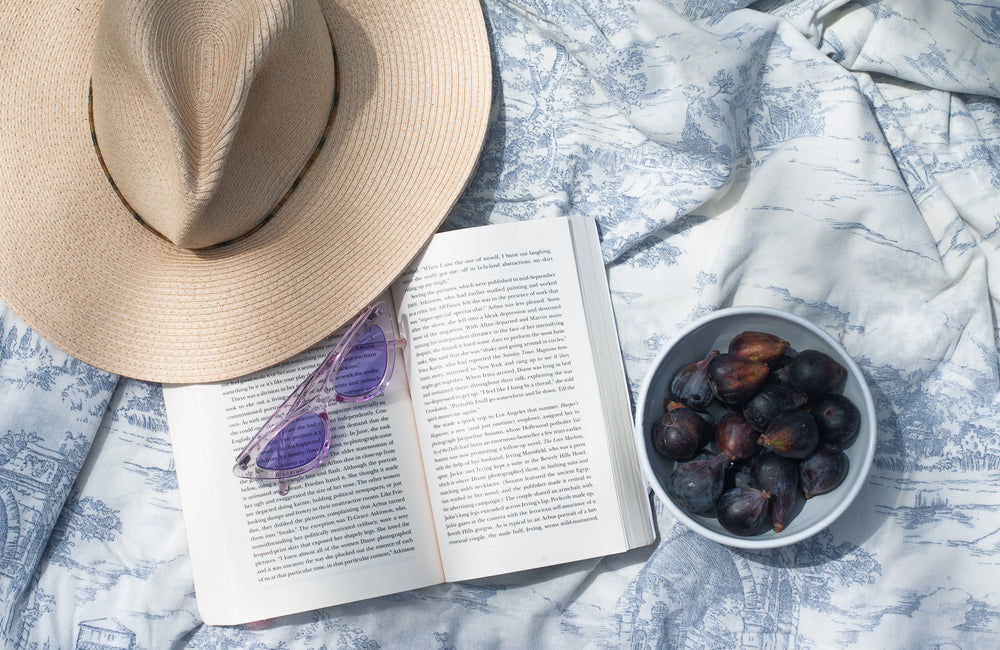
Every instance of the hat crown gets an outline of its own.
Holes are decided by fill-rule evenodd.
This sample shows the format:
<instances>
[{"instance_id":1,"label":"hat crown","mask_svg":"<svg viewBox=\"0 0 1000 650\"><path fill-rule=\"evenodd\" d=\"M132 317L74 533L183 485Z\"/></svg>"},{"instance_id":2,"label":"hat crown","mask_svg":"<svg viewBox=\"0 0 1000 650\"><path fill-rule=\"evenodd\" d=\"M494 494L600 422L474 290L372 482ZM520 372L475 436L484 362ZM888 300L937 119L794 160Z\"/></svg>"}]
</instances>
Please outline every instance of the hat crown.
<instances>
[{"instance_id":1,"label":"hat crown","mask_svg":"<svg viewBox=\"0 0 1000 650\"><path fill-rule=\"evenodd\" d=\"M92 78L94 134L106 168L123 198L145 223L181 248L204 248L235 239L255 229L281 201L306 166L329 121L335 83L333 55L328 28L316 0L109 0L102 10L94 51Z\"/></svg>"}]
</instances>

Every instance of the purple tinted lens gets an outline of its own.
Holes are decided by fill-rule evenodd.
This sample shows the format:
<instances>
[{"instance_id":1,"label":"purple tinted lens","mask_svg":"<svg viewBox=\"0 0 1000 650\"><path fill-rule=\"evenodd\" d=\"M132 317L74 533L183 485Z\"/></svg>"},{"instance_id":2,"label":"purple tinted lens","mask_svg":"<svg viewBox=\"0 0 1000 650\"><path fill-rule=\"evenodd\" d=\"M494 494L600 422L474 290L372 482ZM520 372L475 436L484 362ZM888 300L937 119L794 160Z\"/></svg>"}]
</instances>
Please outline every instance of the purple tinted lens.
<instances>
[{"instance_id":1,"label":"purple tinted lens","mask_svg":"<svg viewBox=\"0 0 1000 650\"><path fill-rule=\"evenodd\" d=\"M334 388L340 394L346 397L360 397L368 395L379 388L386 372L388 351L387 343L383 329L374 325L362 334L344 360L335 377Z\"/></svg>"},{"instance_id":2,"label":"purple tinted lens","mask_svg":"<svg viewBox=\"0 0 1000 650\"><path fill-rule=\"evenodd\" d=\"M315 413L306 413L287 424L260 452L256 462L259 467L269 470L287 470L302 466L316 458L320 454L325 442L325 424L323 419Z\"/></svg>"}]
</instances>

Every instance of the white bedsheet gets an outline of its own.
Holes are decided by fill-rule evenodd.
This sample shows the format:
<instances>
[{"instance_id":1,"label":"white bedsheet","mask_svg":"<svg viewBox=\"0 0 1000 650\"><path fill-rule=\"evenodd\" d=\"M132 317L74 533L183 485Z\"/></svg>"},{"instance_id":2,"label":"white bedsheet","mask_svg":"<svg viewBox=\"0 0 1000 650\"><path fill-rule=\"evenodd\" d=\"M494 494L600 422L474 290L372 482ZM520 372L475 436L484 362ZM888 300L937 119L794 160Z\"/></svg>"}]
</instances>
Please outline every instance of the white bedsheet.
<instances>
[{"instance_id":1,"label":"white bedsheet","mask_svg":"<svg viewBox=\"0 0 1000 650\"><path fill-rule=\"evenodd\" d=\"M656 505L658 542L626 555L400 594L243 627L213 628L199 622L160 387L94 370L52 348L0 304L0 638L18 648L129 647L321 648L648 647L846 648L995 647L1000 634L1000 382L996 289L1000 281L1000 4L980 0L884 1L594 0L485 1L495 64L494 115L479 169L445 227L584 213L599 220L628 377L635 392L658 349L689 320L722 306L752 304L772 305L809 318L840 340L862 368L876 399L879 434L874 469L855 506L829 529L803 543L772 552L740 552L700 539Z\"/></svg>"}]
</instances>

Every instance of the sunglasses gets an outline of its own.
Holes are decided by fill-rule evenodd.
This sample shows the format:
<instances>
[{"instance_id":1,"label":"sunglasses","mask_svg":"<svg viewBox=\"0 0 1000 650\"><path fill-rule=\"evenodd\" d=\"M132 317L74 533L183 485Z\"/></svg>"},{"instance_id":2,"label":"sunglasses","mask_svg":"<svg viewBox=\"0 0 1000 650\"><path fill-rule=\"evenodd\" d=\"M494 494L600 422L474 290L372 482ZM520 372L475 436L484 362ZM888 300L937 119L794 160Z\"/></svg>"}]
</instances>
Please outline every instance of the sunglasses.
<instances>
[{"instance_id":1,"label":"sunglasses","mask_svg":"<svg viewBox=\"0 0 1000 650\"><path fill-rule=\"evenodd\" d=\"M279 494L287 494L289 479L301 476L315 469L322 463L330 448L331 437L327 410L331 402L361 403L382 394L393 373L396 351L405 344L405 340L397 339L387 304L379 300L364 310L343 335L322 363L292 393L257 432L237 458L233 471L236 476L242 478L278 481Z\"/></svg>"}]
</instances>

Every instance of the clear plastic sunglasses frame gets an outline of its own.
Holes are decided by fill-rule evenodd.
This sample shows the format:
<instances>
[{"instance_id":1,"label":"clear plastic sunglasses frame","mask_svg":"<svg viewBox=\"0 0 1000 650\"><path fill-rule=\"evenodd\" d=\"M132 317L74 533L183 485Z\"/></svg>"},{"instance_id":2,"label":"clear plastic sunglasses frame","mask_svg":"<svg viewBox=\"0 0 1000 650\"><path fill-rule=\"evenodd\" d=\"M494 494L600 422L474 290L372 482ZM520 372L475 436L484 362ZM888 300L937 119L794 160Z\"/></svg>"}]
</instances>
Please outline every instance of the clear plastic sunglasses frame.
<instances>
[{"instance_id":1,"label":"clear plastic sunglasses frame","mask_svg":"<svg viewBox=\"0 0 1000 650\"><path fill-rule=\"evenodd\" d=\"M406 342L396 337L388 306L384 301L378 301L366 308L347 330L324 360L291 394L257 432L237 457L233 472L239 478L278 481L279 493L283 495L288 492L288 480L311 472L323 462L330 448L331 436L327 410L331 402L359 403L367 401L383 393L393 373L396 353ZM315 451L309 450L308 457L293 466L276 468L260 464L261 456L269 453L268 446L288 427L314 428L322 425L322 439ZM381 373L367 378L361 383L347 384L340 375L346 360L357 354L384 355L385 363Z\"/></svg>"}]
</instances>

